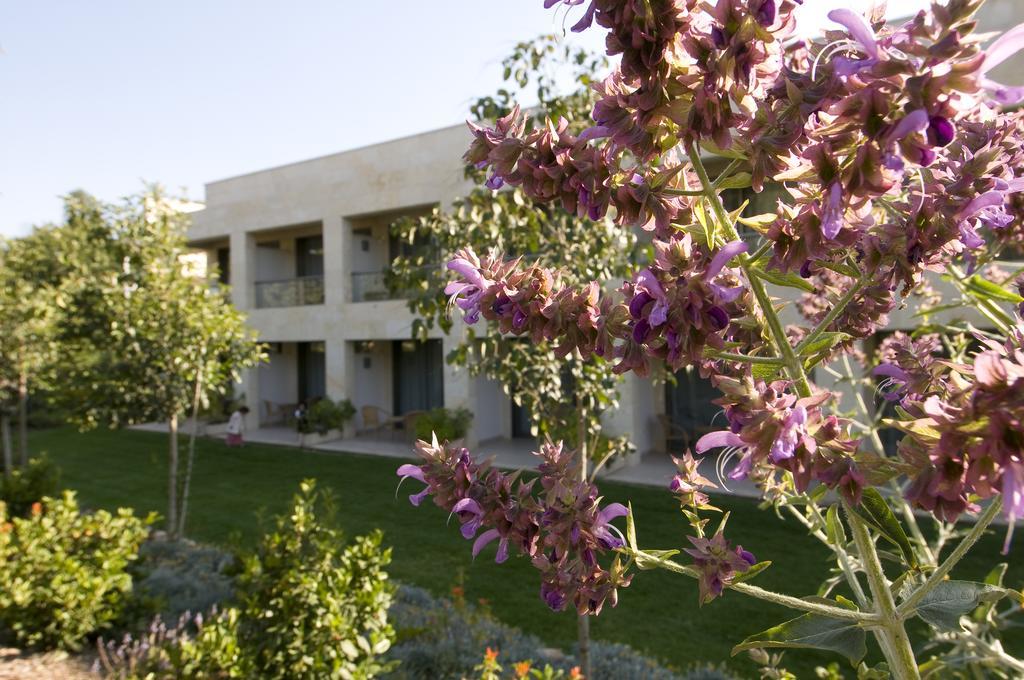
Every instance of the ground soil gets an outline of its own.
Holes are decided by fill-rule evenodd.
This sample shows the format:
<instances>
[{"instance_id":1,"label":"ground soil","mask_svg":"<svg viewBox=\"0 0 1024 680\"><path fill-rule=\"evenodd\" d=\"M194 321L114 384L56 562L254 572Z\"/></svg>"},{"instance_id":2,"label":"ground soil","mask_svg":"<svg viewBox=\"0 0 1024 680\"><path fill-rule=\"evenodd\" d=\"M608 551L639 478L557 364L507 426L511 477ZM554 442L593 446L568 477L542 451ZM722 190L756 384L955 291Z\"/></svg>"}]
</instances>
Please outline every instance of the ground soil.
<instances>
[{"instance_id":1,"label":"ground soil","mask_svg":"<svg viewBox=\"0 0 1024 680\"><path fill-rule=\"evenodd\" d=\"M58 652L26 654L17 649L0 647L0 680L97 680L98 675L90 673L90 660Z\"/></svg>"}]
</instances>

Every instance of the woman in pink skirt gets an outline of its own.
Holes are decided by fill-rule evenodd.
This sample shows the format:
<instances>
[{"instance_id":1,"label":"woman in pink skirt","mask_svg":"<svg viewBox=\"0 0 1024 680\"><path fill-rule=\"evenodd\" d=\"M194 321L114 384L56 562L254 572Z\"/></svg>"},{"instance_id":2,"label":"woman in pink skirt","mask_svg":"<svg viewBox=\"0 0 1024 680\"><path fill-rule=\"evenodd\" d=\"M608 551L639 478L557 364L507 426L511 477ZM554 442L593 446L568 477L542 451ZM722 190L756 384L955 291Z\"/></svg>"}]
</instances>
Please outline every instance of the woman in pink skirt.
<instances>
[{"instance_id":1,"label":"woman in pink skirt","mask_svg":"<svg viewBox=\"0 0 1024 680\"><path fill-rule=\"evenodd\" d=\"M242 447L244 444L243 438L244 424L244 417L250 410L244 405L232 413L228 421L226 443L230 447Z\"/></svg>"}]
</instances>

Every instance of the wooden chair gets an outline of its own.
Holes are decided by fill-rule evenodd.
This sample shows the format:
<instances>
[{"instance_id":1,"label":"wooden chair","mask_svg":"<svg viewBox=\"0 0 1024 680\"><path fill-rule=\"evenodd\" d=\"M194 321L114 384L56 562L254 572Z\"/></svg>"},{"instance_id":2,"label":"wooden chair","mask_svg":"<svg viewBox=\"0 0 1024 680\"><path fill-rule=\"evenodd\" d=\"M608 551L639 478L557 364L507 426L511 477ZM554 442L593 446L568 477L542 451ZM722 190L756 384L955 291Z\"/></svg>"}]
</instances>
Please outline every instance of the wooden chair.
<instances>
[{"instance_id":1,"label":"wooden chair","mask_svg":"<svg viewBox=\"0 0 1024 680\"><path fill-rule=\"evenodd\" d=\"M358 432L359 434L368 433L378 434L381 430L387 429L394 433L395 425L402 422L402 418L393 416L382 408L371 405L364 405L361 409L362 428Z\"/></svg>"},{"instance_id":2,"label":"wooden chair","mask_svg":"<svg viewBox=\"0 0 1024 680\"><path fill-rule=\"evenodd\" d=\"M684 428L672 422L670 418L667 414L658 414L656 418L660 431L660 438L664 453L680 454L687 449L691 447L691 439L690 432Z\"/></svg>"},{"instance_id":3,"label":"wooden chair","mask_svg":"<svg viewBox=\"0 0 1024 680\"><path fill-rule=\"evenodd\" d=\"M406 441L413 442L416 437L416 422L425 412L421 410L415 410L406 413L401 416L403 435Z\"/></svg>"}]
</instances>

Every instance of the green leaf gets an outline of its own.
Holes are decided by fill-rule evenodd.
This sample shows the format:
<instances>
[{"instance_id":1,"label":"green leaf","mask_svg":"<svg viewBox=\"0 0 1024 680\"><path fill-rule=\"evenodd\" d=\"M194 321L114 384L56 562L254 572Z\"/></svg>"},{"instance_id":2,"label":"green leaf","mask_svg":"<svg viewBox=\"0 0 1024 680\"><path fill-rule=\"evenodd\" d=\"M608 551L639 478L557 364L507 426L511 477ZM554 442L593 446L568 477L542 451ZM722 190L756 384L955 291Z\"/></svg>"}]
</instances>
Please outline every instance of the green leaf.
<instances>
[{"instance_id":1,"label":"green leaf","mask_svg":"<svg viewBox=\"0 0 1024 680\"><path fill-rule=\"evenodd\" d=\"M736 574L732 580L732 584L736 584L746 582L751 580L768 568L773 563L770 561L763 561L755 564L745 571L741 573Z\"/></svg>"},{"instance_id":2,"label":"green leaf","mask_svg":"<svg viewBox=\"0 0 1024 680\"><path fill-rule=\"evenodd\" d=\"M824 616L808 613L749 637L732 649L732 656L749 649L766 648L802 648L823 649L839 653L856 665L866 654L866 632L854 622L829 618Z\"/></svg>"},{"instance_id":3,"label":"green leaf","mask_svg":"<svg viewBox=\"0 0 1024 680\"><path fill-rule=\"evenodd\" d=\"M853 336L843 332L835 332L829 331L822 334L806 347L801 350L802 356L810 357L822 352L830 350L836 345L851 339Z\"/></svg>"},{"instance_id":4,"label":"green leaf","mask_svg":"<svg viewBox=\"0 0 1024 680\"><path fill-rule=\"evenodd\" d=\"M717 189L741 189L751 186L751 174L747 172L740 172L727 177L724 181L717 185Z\"/></svg>"},{"instance_id":5,"label":"green leaf","mask_svg":"<svg viewBox=\"0 0 1024 680\"><path fill-rule=\"evenodd\" d=\"M838 504L833 504L828 509L826 515L826 526L828 535L831 542L837 546L845 546L847 543L847 538L838 509Z\"/></svg>"},{"instance_id":6,"label":"green leaf","mask_svg":"<svg viewBox=\"0 0 1024 680\"><path fill-rule=\"evenodd\" d=\"M626 520L626 534L627 544L634 553L638 550L637 544L635 524L631 503L628 503L628 510Z\"/></svg>"},{"instance_id":7,"label":"green leaf","mask_svg":"<svg viewBox=\"0 0 1024 680\"><path fill-rule=\"evenodd\" d=\"M738 222L760 233L766 233L767 227L776 221L777 217L776 213L766 213L754 216L744 217L739 217Z\"/></svg>"},{"instance_id":8,"label":"green leaf","mask_svg":"<svg viewBox=\"0 0 1024 680\"><path fill-rule=\"evenodd\" d=\"M767 364L753 364L751 367L752 374L755 379L762 379L767 381L779 373L780 367Z\"/></svg>"},{"instance_id":9,"label":"green leaf","mask_svg":"<svg viewBox=\"0 0 1024 680\"><path fill-rule=\"evenodd\" d=\"M850 506L855 514L874 528L888 541L900 549L907 564L916 569L918 565L917 557L909 540L901 524L895 516L882 495L875 489L868 487L863 492L860 506Z\"/></svg>"},{"instance_id":10,"label":"green leaf","mask_svg":"<svg viewBox=\"0 0 1024 680\"><path fill-rule=\"evenodd\" d=\"M781 274L777 272L769 272L759 267L751 269L756 275L768 282L778 286L800 289L807 292L815 292L815 287L808 281L793 273Z\"/></svg>"},{"instance_id":11,"label":"green leaf","mask_svg":"<svg viewBox=\"0 0 1024 680\"><path fill-rule=\"evenodd\" d=\"M966 279L965 284L968 290L979 297L1018 304L1024 301L1023 297L1007 289L976 274L975 274Z\"/></svg>"},{"instance_id":12,"label":"green leaf","mask_svg":"<svg viewBox=\"0 0 1024 680\"><path fill-rule=\"evenodd\" d=\"M928 592L918 605L915 612L918 616L937 629L945 631L960 631L960 617L986 602L994 602L1006 596L1007 590L997 586L966 581L950 580L941 582Z\"/></svg>"}]
</instances>

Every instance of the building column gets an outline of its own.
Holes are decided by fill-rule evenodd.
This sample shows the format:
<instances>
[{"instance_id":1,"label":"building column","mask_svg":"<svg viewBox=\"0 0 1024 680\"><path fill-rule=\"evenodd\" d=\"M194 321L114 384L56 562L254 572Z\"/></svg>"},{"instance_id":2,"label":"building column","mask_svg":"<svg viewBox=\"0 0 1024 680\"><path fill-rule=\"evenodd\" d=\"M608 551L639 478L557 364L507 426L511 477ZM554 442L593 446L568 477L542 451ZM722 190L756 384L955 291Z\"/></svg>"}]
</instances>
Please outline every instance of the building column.
<instances>
[{"instance_id":1,"label":"building column","mask_svg":"<svg viewBox=\"0 0 1024 680\"><path fill-rule=\"evenodd\" d=\"M348 251L350 226L347 221L339 215L323 217L322 224L325 307L331 321L325 324L325 376L327 396L332 399L352 398L349 382L352 351L345 332L344 309L348 302Z\"/></svg>"},{"instance_id":2,"label":"building column","mask_svg":"<svg viewBox=\"0 0 1024 680\"><path fill-rule=\"evenodd\" d=\"M256 257L256 246L255 241L248 233L242 232L231 233L230 241L231 294L233 302L236 308L244 312L250 311L254 305L254 288Z\"/></svg>"}]
</instances>

